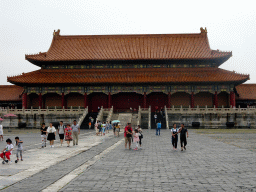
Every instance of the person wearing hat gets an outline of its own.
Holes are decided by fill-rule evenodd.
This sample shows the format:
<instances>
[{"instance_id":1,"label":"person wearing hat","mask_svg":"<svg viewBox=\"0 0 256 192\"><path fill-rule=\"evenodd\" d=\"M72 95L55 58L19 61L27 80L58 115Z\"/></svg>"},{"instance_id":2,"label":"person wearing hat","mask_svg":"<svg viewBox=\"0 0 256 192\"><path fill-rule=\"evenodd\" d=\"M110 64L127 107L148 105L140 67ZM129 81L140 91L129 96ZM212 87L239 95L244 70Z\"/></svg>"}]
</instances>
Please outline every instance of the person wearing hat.
<instances>
[{"instance_id":1,"label":"person wearing hat","mask_svg":"<svg viewBox=\"0 0 256 192\"><path fill-rule=\"evenodd\" d=\"M78 145L78 136L80 133L80 127L77 123L75 119L73 122L73 125L71 126L73 134L73 146L76 145Z\"/></svg>"}]
</instances>

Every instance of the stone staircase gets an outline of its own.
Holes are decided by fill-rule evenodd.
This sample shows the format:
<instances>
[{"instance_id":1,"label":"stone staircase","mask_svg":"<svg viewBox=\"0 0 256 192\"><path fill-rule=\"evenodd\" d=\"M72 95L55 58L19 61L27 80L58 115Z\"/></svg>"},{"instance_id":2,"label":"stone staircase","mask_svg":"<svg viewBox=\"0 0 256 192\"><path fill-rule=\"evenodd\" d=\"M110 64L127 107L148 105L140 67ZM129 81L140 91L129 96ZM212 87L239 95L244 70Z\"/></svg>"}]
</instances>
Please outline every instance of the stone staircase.
<instances>
[{"instance_id":1,"label":"stone staircase","mask_svg":"<svg viewBox=\"0 0 256 192\"><path fill-rule=\"evenodd\" d=\"M141 116L141 128L144 129L148 129L148 121L149 123L148 115L149 117L148 113L142 113Z\"/></svg>"},{"instance_id":2,"label":"stone staircase","mask_svg":"<svg viewBox=\"0 0 256 192\"><path fill-rule=\"evenodd\" d=\"M134 130L137 126L138 116L138 114L133 114L132 116L131 125Z\"/></svg>"},{"instance_id":3,"label":"stone staircase","mask_svg":"<svg viewBox=\"0 0 256 192\"><path fill-rule=\"evenodd\" d=\"M111 116L111 121L116 120L118 120L119 114L117 113L113 113L112 118Z\"/></svg>"},{"instance_id":4,"label":"stone staircase","mask_svg":"<svg viewBox=\"0 0 256 192\"><path fill-rule=\"evenodd\" d=\"M118 117L118 120L121 122L119 124L121 129L125 128L125 127L129 121L131 124L132 118L132 114L130 113L120 113Z\"/></svg>"}]
</instances>

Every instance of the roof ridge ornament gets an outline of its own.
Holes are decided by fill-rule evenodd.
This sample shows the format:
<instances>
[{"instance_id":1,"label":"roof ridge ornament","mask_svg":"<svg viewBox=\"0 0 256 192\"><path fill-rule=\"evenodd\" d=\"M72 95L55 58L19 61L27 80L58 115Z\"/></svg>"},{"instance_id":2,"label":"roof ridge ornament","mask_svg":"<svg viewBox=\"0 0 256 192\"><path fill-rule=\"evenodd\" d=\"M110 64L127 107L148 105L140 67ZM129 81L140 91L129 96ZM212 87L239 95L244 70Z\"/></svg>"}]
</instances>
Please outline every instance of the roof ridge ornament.
<instances>
[{"instance_id":1,"label":"roof ridge ornament","mask_svg":"<svg viewBox=\"0 0 256 192\"><path fill-rule=\"evenodd\" d=\"M206 26L204 30L202 26L200 29L201 33L207 33L207 29Z\"/></svg>"},{"instance_id":2,"label":"roof ridge ornament","mask_svg":"<svg viewBox=\"0 0 256 192\"><path fill-rule=\"evenodd\" d=\"M59 28L56 32L54 29L53 36L55 37L59 37L60 35L60 30Z\"/></svg>"}]
</instances>

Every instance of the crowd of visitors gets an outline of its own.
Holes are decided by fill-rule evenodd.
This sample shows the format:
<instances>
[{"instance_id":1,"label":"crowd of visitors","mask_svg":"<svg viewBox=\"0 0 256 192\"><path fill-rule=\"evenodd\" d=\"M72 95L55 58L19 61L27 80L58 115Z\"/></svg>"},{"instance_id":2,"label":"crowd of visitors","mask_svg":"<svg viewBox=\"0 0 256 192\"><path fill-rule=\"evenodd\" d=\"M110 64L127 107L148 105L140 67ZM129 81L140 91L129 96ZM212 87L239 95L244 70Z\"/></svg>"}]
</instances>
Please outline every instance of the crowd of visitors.
<instances>
[{"instance_id":1,"label":"crowd of visitors","mask_svg":"<svg viewBox=\"0 0 256 192\"><path fill-rule=\"evenodd\" d=\"M48 128L46 128L45 123L42 123L41 132L41 136L42 148L46 147L46 141L47 139L50 143L50 147L53 148L54 146L54 140L56 140L56 132L58 133L61 144L62 147L64 138L67 143L67 147L70 147L70 143L73 139L73 146L78 145L78 136L80 133L80 126L78 125L76 120L74 120L72 125L68 124L65 126L61 120L57 129L54 127L52 123L50 123Z\"/></svg>"}]
</instances>

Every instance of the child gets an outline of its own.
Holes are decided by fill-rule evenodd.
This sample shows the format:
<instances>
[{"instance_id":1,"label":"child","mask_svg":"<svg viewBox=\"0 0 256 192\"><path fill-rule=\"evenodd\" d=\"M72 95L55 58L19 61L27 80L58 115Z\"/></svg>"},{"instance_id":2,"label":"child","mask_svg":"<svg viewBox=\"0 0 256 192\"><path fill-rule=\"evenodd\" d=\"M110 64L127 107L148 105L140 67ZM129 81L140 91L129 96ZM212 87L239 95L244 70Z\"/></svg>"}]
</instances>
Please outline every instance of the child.
<instances>
[{"instance_id":1,"label":"child","mask_svg":"<svg viewBox=\"0 0 256 192\"><path fill-rule=\"evenodd\" d=\"M22 160L23 162L22 156L22 152L23 148L22 145L23 141L19 140L19 137L15 137L16 144L17 148L16 157L17 155L17 161L14 161L17 163L19 160L18 154L20 153L21 162Z\"/></svg>"},{"instance_id":2,"label":"child","mask_svg":"<svg viewBox=\"0 0 256 192\"><path fill-rule=\"evenodd\" d=\"M0 141L3 141L3 127L0 123Z\"/></svg>"},{"instance_id":3,"label":"child","mask_svg":"<svg viewBox=\"0 0 256 192\"><path fill-rule=\"evenodd\" d=\"M106 126L105 122L103 122L102 127L102 132L104 136L106 131Z\"/></svg>"},{"instance_id":4,"label":"child","mask_svg":"<svg viewBox=\"0 0 256 192\"><path fill-rule=\"evenodd\" d=\"M13 147L11 139L8 138L6 141L7 145L0 155L0 157L4 160L3 163L3 165L6 161L8 163L8 161L10 165L11 163L10 156L12 153ZM5 160L4 155L7 159L8 160Z\"/></svg>"},{"instance_id":5,"label":"child","mask_svg":"<svg viewBox=\"0 0 256 192\"><path fill-rule=\"evenodd\" d=\"M134 149L134 150L138 150L139 140L139 138L140 134L139 134L137 129L135 129L135 132L133 140L135 142L136 146Z\"/></svg>"},{"instance_id":6,"label":"child","mask_svg":"<svg viewBox=\"0 0 256 192\"><path fill-rule=\"evenodd\" d=\"M68 124L64 131L65 131L65 139L67 142L68 146L67 147L71 146L70 145L70 141L74 140L72 138L72 127L71 129L70 124Z\"/></svg>"}]
</instances>

